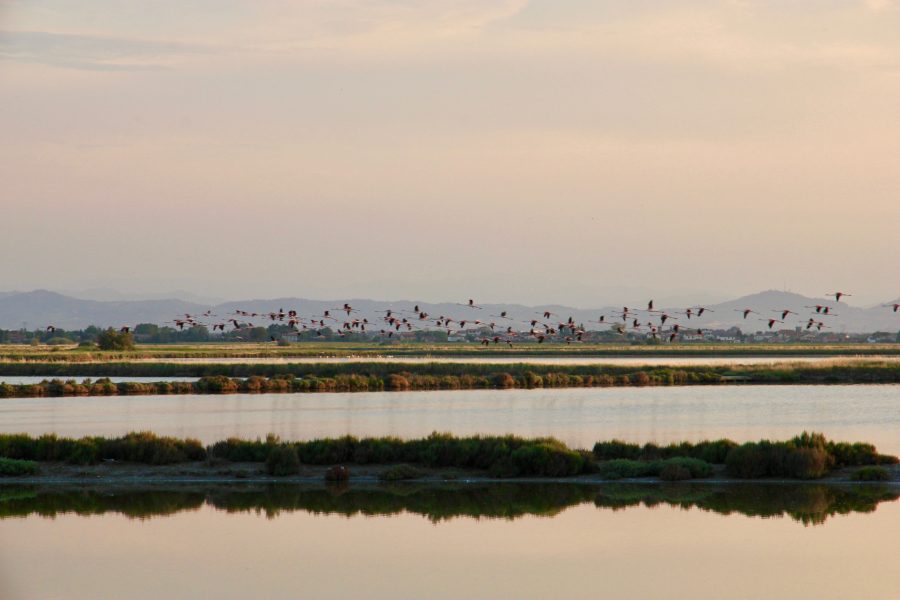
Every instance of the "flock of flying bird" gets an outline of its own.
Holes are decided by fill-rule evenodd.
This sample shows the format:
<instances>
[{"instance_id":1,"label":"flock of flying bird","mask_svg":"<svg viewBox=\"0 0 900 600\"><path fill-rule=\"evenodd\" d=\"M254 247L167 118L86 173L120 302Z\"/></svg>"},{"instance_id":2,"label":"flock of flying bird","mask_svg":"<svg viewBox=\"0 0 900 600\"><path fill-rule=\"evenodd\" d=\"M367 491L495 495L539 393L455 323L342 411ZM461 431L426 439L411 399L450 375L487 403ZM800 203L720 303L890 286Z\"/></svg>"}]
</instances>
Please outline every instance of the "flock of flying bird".
<instances>
[{"instance_id":1,"label":"flock of flying bird","mask_svg":"<svg viewBox=\"0 0 900 600\"><path fill-rule=\"evenodd\" d=\"M564 320L551 311L536 312L532 318L515 319L505 310L489 315L482 314L483 308L470 298L467 303L458 304L466 312L462 317L432 316L416 305L411 309L385 309L378 324L359 316L359 311L347 303L316 315L300 316L297 310L258 312L236 310L226 318L217 316L210 310L198 315L186 314L169 322L180 330L202 326L215 331L239 332L256 327L251 319L271 324L282 324L297 332L311 331L319 338L325 337L324 329L331 328L341 337L356 332L373 332L376 328L379 335L389 339L397 333L418 330L446 330L449 335L468 331L467 327L491 333L479 339L482 345L505 343L511 347L514 341L529 339L536 342L555 341L569 344L581 342L586 330L584 324L576 324L572 316ZM705 330L701 327L691 327L686 323L714 310L700 306L670 311L656 309L651 299L644 310L626 307L607 315L601 315L589 324L610 326L612 330L624 335L629 332L642 332L655 339L662 337L672 343L684 335L703 337ZM752 314L771 329L777 324L784 324L792 314L807 330L828 328L826 318L835 317L834 306L818 304L804 307L811 312L804 317L789 309L771 311L776 316L767 316L751 308L735 309L747 321ZM828 294L837 303L850 294L843 292ZM898 313L900 303L886 305ZM131 331L130 325L119 329L124 333ZM46 331L56 330L51 324Z\"/></svg>"}]
</instances>

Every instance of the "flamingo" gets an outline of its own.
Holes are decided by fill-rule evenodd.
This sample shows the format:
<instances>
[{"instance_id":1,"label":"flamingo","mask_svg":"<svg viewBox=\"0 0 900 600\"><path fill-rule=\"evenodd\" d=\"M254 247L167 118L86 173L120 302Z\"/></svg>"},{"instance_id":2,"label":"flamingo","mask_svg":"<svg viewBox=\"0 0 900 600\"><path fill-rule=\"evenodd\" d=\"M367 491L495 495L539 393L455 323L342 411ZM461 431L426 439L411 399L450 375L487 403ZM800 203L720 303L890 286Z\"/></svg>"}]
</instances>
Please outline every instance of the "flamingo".
<instances>
[{"instance_id":1,"label":"flamingo","mask_svg":"<svg viewBox=\"0 0 900 600\"><path fill-rule=\"evenodd\" d=\"M835 302L840 302L840 299L845 296L852 296L852 294L844 293L846 292L837 291L837 292L829 294L826 295L835 297Z\"/></svg>"},{"instance_id":2,"label":"flamingo","mask_svg":"<svg viewBox=\"0 0 900 600\"><path fill-rule=\"evenodd\" d=\"M777 319L773 318L768 318L770 319L762 319L767 321L768 323L768 329L772 329L775 323L784 323L784 321L782 320Z\"/></svg>"}]
</instances>

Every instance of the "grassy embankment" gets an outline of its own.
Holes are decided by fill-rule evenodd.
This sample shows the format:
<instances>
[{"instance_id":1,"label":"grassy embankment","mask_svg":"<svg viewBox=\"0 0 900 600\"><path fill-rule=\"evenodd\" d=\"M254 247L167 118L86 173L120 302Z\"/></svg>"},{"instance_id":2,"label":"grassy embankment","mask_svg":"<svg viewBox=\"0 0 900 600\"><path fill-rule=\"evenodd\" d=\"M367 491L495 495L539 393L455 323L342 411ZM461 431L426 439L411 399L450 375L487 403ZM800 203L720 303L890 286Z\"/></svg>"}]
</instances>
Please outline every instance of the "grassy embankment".
<instances>
[{"instance_id":1,"label":"grassy embankment","mask_svg":"<svg viewBox=\"0 0 900 600\"><path fill-rule=\"evenodd\" d=\"M161 437L145 431L116 438L90 437L75 439L46 435L35 437L22 434L0 435L0 470L9 475L26 475L46 462L90 465L105 461L165 465L206 461L210 463L261 463L269 475L284 476L299 474L301 465L332 466L325 478L346 479L350 474L342 465L393 465L381 474L386 480L413 479L426 475L425 469L451 468L471 471L493 478L542 477L560 478L591 475L604 479L657 477L668 481L707 477L714 473L714 465L723 465L727 475L740 479L782 478L819 479L836 469L897 464L898 458L879 454L871 444L834 442L819 434L803 434L787 441L765 441L738 444L729 440L673 444L665 446L628 444L620 441L598 442L591 451L572 449L554 438L527 439L514 436L477 436L461 438L439 433L419 439L345 437L285 443L272 435L264 440L227 439L205 447L197 440ZM874 479L871 467L865 479Z\"/></svg>"},{"instance_id":2,"label":"grassy embankment","mask_svg":"<svg viewBox=\"0 0 900 600\"><path fill-rule=\"evenodd\" d=\"M431 390L488 389L744 384L900 384L900 361L851 361L837 360L820 363L792 363L749 365L648 366L424 363L400 365L388 363L240 364L118 363L82 365L67 363L34 363L0 364L0 375L27 375L54 378L35 384L0 384L0 397L21 397L107 395L344 392ZM72 375L109 377L122 376L160 377L161 381L150 383L114 383L104 379L79 381L59 379ZM164 381L164 377L199 377L197 382Z\"/></svg>"},{"instance_id":3,"label":"grassy embankment","mask_svg":"<svg viewBox=\"0 0 900 600\"><path fill-rule=\"evenodd\" d=\"M417 342L379 343L331 342L294 343L287 346L278 346L273 343L232 344L212 342L207 344L176 345L138 344L134 350L125 352L101 351L95 347L0 345L0 361L76 362L213 358L222 359L257 359L347 357L564 357L738 357L843 356L900 356L900 344L831 344L809 343L767 344L730 344L708 343L672 344L519 344L509 348L504 344L485 347L477 343L459 343L437 344Z\"/></svg>"},{"instance_id":4,"label":"grassy embankment","mask_svg":"<svg viewBox=\"0 0 900 600\"><path fill-rule=\"evenodd\" d=\"M0 488L0 519L33 516L54 517L71 513L86 515L114 513L137 519L167 516L206 507L231 513L262 513L271 518L297 511L340 516L417 514L435 522L464 517L513 520L527 515L553 516L568 508L591 503L603 510L618 510L629 507L666 505L681 508L693 508L725 515L736 513L748 516L771 517L786 516L805 525L821 525L834 515L873 512L881 502L897 502L900 492L885 486L839 486L823 484L785 485L747 483L725 486L694 483L659 486L619 483L597 485L496 483L459 485L451 482L438 485L415 483L373 486L321 485L202 485L190 484L129 488L101 486L20 486Z\"/></svg>"}]
</instances>

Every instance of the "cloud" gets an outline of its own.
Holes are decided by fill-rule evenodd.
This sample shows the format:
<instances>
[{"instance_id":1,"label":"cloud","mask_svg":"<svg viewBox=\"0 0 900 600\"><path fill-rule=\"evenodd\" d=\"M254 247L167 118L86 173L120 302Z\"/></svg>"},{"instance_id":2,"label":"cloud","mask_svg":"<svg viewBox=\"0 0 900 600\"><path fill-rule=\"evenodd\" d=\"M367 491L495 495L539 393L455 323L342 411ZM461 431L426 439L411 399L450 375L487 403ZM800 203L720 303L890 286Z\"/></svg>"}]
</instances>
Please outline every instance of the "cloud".
<instances>
[{"instance_id":1,"label":"cloud","mask_svg":"<svg viewBox=\"0 0 900 600\"><path fill-rule=\"evenodd\" d=\"M209 52L209 48L202 46L177 42L163 42L91 35L64 34L39 31L0 31L0 59L44 64L59 67L88 70L111 71L153 70L166 68L174 59L189 54Z\"/></svg>"}]
</instances>

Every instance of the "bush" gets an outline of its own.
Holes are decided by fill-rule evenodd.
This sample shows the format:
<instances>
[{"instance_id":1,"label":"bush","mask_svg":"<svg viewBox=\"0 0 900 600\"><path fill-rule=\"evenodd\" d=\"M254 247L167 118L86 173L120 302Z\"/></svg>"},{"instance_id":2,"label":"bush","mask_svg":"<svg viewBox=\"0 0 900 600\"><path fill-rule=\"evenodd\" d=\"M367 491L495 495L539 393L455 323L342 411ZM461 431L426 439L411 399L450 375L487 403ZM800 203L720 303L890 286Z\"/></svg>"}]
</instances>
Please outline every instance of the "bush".
<instances>
[{"instance_id":1,"label":"bush","mask_svg":"<svg viewBox=\"0 0 900 600\"><path fill-rule=\"evenodd\" d=\"M683 457L677 457L669 459L653 461L642 461L623 459L614 459L601 464L598 468L598 472L604 479L640 478L656 476L669 480L678 480L710 476L712 472L712 466L702 460Z\"/></svg>"},{"instance_id":2,"label":"bush","mask_svg":"<svg viewBox=\"0 0 900 600\"><path fill-rule=\"evenodd\" d=\"M675 469L687 471L691 478L702 478L712 476L713 468L709 463L699 459L684 457L675 457L658 462L652 466L661 478L665 469L675 470Z\"/></svg>"},{"instance_id":3,"label":"bush","mask_svg":"<svg viewBox=\"0 0 900 600\"><path fill-rule=\"evenodd\" d=\"M632 444L617 440L603 442L597 442L593 448L593 453L596 458L603 461L618 459L626 459L635 460L639 458L641 453L641 448L636 444Z\"/></svg>"},{"instance_id":4,"label":"bush","mask_svg":"<svg viewBox=\"0 0 900 600\"><path fill-rule=\"evenodd\" d=\"M226 440L217 442L209 448L209 455L214 458L223 459L232 462L265 462L270 452L279 442L278 437L271 434L263 441L256 439L255 441L236 438L230 438Z\"/></svg>"},{"instance_id":5,"label":"bush","mask_svg":"<svg viewBox=\"0 0 900 600\"><path fill-rule=\"evenodd\" d=\"M266 470L268 474L279 477L298 474L300 470L300 460L297 452L294 446L286 444L280 444L271 449L266 459Z\"/></svg>"},{"instance_id":6,"label":"bush","mask_svg":"<svg viewBox=\"0 0 900 600\"><path fill-rule=\"evenodd\" d=\"M109 328L97 336L97 344L101 350L110 351L126 351L134 349L134 342L133 335L129 332L116 332L113 328Z\"/></svg>"},{"instance_id":7,"label":"bush","mask_svg":"<svg viewBox=\"0 0 900 600\"><path fill-rule=\"evenodd\" d=\"M659 477L666 481L678 481L691 479L692 475L689 469L676 463L671 463L666 465L660 470Z\"/></svg>"},{"instance_id":8,"label":"bush","mask_svg":"<svg viewBox=\"0 0 900 600\"><path fill-rule=\"evenodd\" d=\"M796 438L789 442L778 442L762 441L754 443L747 443L732 449L726 458L726 469L730 475L740 478L784 477L804 479L812 479L824 476L834 466L834 459L824 448L824 438L807 437L803 439Z\"/></svg>"},{"instance_id":9,"label":"bush","mask_svg":"<svg viewBox=\"0 0 900 600\"><path fill-rule=\"evenodd\" d=\"M8 476L12 477L34 475L38 473L38 465L35 461L0 458L0 476Z\"/></svg>"},{"instance_id":10,"label":"bush","mask_svg":"<svg viewBox=\"0 0 900 600\"><path fill-rule=\"evenodd\" d=\"M508 389L516 387L516 382L514 377L508 373L498 373L493 376L492 380L494 387L504 389Z\"/></svg>"},{"instance_id":11,"label":"bush","mask_svg":"<svg viewBox=\"0 0 900 600\"><path fill-rule=\"evenodd\" d=\"M852 478L857 481L886 481L890 479L890 475L887 469L877 466L868 466L859 469L853 474Z\"/></svg>"},{"instance_id":12,"label":"bush","mask_svg":"<svg viewBox=\"0 0 900 600\"><path fill-rule=\"evenodd\" d=\"M157 465L203 460L206 456L206 450L197 440L162 437L149 432L127 434L118 438L85 437L80 439L60 438L52 434L48 434L35 438L23 434L0 435L0 457L53 462L66 462L72 464L93 464L105 459Z\"/></svg>"},{"instance_id":13,"label":"bush","mask_svg":"<svg viewBox=\"0 0 900 600\"><path fill-rule=\"evenodd\" d=\"M698 459L708 463L717 464L723 464L728 453L731 449L737 446L735 442L725 439L713 441L705 441L694 444L688 442L684 442L661 447L653 443L647 443L643 447L618 440L596 442L592 451L598 460L610 460L619 459L642 460L646 461L681 457Z\"/></svg>"},{"instance_id":14,"label":"bush","mask_svg":"<svg viewBox=\"0 0 900 600\"><path fill-rule=\"evenodd\" d=\"M614 459L601 464L598 469L600 476L606 479L617 479L646 477L651 475L651 463L626 459Z\"/></svg>"},{"instance_id":15,"label":"bush","mask_svg":"<svg viewBox=\"0 0 900 600\"><path fill-rule=\"evenodd\" d=\"M510 457L518 475L530 475L552 477L564 477L576 475L580 473L584 464L584 459L580 454L569 449L557 442L555 443L551 441L532 445L525 445L515 450Z\"/></svg>"},{"instance_id":16,"label":"bush","mask_svg":"<svg viewBox=\"0 0 900 600\"><path fill-rule=\"evenodd\" d=\"M828 472L829 468L830 457L824 449L820 448L797 448L788 452L785 458L785 472L788 477L803 479L813 479L822 477Z\"/></svg>"},{"instance_id":17,"label":"bush","mask_svg":"<svg viewBox=\"0 0 900 600\"><path fill-rule=\"evenodd\" d=\"M383 481L394 481L418 479L424 476L425 472L411 465L405 464L401 464L389 468L379 474L378 478Z\"/></svg>"}]
</instances>

